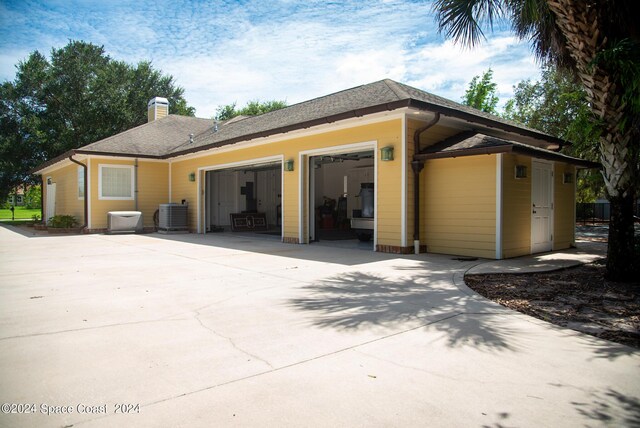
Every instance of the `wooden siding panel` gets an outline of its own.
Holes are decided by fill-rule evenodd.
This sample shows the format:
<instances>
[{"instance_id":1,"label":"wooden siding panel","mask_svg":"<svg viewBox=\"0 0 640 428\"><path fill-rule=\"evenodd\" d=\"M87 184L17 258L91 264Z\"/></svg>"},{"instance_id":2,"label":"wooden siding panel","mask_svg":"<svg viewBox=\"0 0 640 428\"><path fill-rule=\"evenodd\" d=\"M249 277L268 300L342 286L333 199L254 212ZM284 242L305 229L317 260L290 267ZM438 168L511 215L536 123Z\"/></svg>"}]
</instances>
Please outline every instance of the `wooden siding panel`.
<instances>
[{"instance_id":1,"label":"wooden siding panel","mask_svg":"<svg viewBox=\"0 0 640 428\"><path fill-rule=\"evenodd\" d=\"M134 160L90 159L90 174L91 178L90 182L91 186L90 192L91 202L91 229L106 229L108 226L108 218L107 213L110 211L133 211L136 203L132 200L99 200L99 165L134 165Z\"/></svg>"},{"instance_id":2,"label":"wooden siding panel","mask_svg":"<svg viewBox=\"0 0 640 428\"><path fill-rule=\"evenodd\" d=\"M491 258L495 258L495 226L496 216L495 205L496 155L485 155L427 161L421 177L423 208L421 208L421 231L429 252L473 256Z\"/></svg>"},{"instance_id":3,"label":"wooden siding panel","mask_svg":"<svg viewBox=\"0 0 640 428\"><path fill-rule=\"evenodd\" d=\"M576 201L575 196L575 167L564 163L554 163L554 237L553 250L559 250L568 248L575 244L575 205ZM564 173L569 173L573 175L573 183L563 183L563 177Z\"/></svg>"},{"instance_id":4,"label":"wooden siding panel","mask_svg":"<svg viewBox=\"0 0 640 428\"><path fill-rule=\"evenodd\" d=\"M503 230L502 234L503 256L509 258L530 254L531 250L531 166L531 158L526 156L506 154L503 157ZM527 178L515 178L515 165L525 165L527 169Z\"/></svg>"},{"instance_id":5,"label":"wooden siding panel","mask_svg":"<svg viewBox=\"0 0 640 428\"><path fill-rule=\"evenodd\" d=\"M149 162L139 161L138 172L138 210L142 212L143 216L143 222L145 227L154 227L153 215L159 207L159 204L167 203L169 198L169 167L168 163L160 162Z\"/></svg>"},{"instance_id":6,"label":"wooden siding panel","mask_svg":"<svg viewBox=\"0 0 640 428\"><path fill-rule=\"evenodd\" d=\"M76 164L72 164L59 169L43 176L44 184L44 199L42 202L44 209L45 217L46 215L46 186L47 178L51 177L52 182L56 183L56 198L55 215L73 215L81 225L84 220L84 199L78 198L78 169L80 166Z\"/></svg>"},{"instance_id":7,"label":"wooden siding panel","mask_svg":"<svg viewBox=\"0 0 640 428\"><path fill-rule=\"evenodd\" d=\"M407 173L406 197L407 229L406 233L407 245L413 245L414 218L414 174L411 168L411 163L414 153L414 135L416 130L425 125L425 122L415 120L408 117L406 121L406 140L407 146L405 163L407 163L406 169ZM460 132L461 130L440 125L436 125L421 135L421 148L425 148ZM421 196L420 205L420 210L424 213L425 201ZM421 241L425 240L425 232L421 226Z\"/></svg>"}]
</instances>

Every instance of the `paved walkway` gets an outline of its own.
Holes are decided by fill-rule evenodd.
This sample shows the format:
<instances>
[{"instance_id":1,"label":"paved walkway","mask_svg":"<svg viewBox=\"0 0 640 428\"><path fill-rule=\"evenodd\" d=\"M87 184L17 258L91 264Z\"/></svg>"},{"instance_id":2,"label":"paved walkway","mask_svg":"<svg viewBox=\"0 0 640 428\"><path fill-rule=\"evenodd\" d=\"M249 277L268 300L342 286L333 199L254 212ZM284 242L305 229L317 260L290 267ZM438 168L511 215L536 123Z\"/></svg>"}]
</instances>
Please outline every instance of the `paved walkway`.
<instances>
[{"instance_id":1,"label":"paved walkway","mask_svg":"<svg viewBox=\"0 0 640 428\"><path fill-rule=\"evenodd\" d=\"M432 427L483 426L630 426L640 424L640 353L633 349L568 330L508 310L473 293L462 282L463 273L478 266L479 261L460 261L441 255L398 256L317 246L299 246L244 236L150 235L29 237L0 226L0 402L35 405L35 414L0 414L0 426L428 426ZM45 415L46 406L72 406L52 409L67 414ZM128 403L129 414L115 413Z\"/></svg>"}]
</instances>

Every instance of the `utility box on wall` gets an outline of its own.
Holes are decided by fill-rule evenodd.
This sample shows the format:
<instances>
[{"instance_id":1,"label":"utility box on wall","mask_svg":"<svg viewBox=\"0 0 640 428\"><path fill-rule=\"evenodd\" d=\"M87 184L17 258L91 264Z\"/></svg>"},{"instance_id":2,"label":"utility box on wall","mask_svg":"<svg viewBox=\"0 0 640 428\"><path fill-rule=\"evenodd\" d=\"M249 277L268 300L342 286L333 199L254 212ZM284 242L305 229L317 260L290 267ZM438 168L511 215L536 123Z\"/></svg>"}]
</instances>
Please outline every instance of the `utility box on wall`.
<instances>
[{"instance_id":1,"label":"utility box on wall","mask_svg":"<svg viewBox=\"0 0 640 428\"><path fill-rule=\"evenodd\" d=\"M108 213L108 233L141 233L143 230L142 212L136 211L113 211Z\"/></svg>"}]
</instances>

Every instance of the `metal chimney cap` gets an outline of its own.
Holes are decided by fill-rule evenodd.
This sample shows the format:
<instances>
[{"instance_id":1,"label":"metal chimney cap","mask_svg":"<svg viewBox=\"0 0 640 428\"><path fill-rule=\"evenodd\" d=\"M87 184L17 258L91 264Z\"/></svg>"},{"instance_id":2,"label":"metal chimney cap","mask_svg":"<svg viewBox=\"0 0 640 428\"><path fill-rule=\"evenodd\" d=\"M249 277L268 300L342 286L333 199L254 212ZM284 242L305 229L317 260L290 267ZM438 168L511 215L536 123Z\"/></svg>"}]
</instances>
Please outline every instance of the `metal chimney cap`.
<instances>
[{"instance_id":1,"label":"metal chimney cap","mask_svg":"<svg viewBox=\"0 0 640 428\"><path fill-rule=\"evenodd\" d=\"M169 102L167 98L161 97L153 97L148 103L148 107L150 107L153 105L169 105Z\"/></svg>"}]
</instances>

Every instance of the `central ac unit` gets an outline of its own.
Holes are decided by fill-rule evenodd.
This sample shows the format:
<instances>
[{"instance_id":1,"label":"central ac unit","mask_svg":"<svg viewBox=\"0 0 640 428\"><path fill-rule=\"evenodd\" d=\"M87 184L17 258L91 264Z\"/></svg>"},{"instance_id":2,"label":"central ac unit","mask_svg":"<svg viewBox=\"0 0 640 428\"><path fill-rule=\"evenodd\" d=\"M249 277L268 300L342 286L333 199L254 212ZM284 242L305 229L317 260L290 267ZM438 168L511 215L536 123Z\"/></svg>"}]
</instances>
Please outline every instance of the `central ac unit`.
<instances>
[{"instance_id":1,"label":"central ac unit","mask_svg":"<svg viewBox=\"0 0 640 428\"><path fill-rule=\"evenodd\" d=\"M188 206L172 203L168 204L160 204L159 209L158 227L160 232L183 231L188 231L188 221L187 212Z\"/></svg>"}]
</instances>

